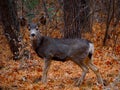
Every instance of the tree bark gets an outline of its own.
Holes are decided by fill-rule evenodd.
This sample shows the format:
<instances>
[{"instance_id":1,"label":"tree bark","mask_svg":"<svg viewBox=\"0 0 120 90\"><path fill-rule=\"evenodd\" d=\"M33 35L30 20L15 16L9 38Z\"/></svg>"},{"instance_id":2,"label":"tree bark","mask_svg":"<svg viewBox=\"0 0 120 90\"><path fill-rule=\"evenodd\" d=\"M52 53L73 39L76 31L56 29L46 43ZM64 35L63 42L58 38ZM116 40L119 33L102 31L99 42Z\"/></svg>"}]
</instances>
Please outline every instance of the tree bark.
<instances>
[{"instance_id":1,"label":"tree bark","mask_svg":"<svg viewBox=\"0 0 120 90\"><path fill-rule=\"evenodd\" d=\"M63 5L64 19L64 38L81 38L81 33L84 27L86 27L85 24L86 19L87 21L87 17L89 13L89 12L86 0L63 0Z\"/></svg>"},{"instance_id":2,"label":"tree bark","mask_svg":"<svg viewBox=\"0 0 120 90\"><path fill-rule=\"evenodd\" d=\"M108 37L108 35L110 24L112 20L112 19L114 16L114 2L115 4L114 0L110 0L106 3L108 3L107 12L107 16L106 25L106 29L104 38L103 43L104 47L106 45L106 41Z\"/></svg>"},{"instance_id":3,"label":"tree bark","mask_svg":"<svg viewBox=\"0 0 120 90\"><path fill-rule=\"evenodd\" d=\"M4 31L5 36L6 34L7 39L9 42L10 48L13 54L13 59L19 59L19 50L21 46L20 41L21 43L21 38L19 33L20 29L17 15L17 10L16 5L14 0L0 0L0 4L1 18L2 23Z\"/></svg>"}]
</instances>

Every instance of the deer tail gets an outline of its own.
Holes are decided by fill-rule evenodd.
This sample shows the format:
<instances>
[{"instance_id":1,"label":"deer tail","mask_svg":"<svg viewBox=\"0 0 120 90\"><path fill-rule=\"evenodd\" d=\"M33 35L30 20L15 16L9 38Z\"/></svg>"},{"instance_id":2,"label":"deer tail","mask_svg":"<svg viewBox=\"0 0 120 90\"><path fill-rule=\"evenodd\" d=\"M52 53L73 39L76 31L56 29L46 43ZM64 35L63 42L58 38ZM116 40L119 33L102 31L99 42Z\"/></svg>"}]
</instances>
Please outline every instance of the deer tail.
<instances>
[{"instance_id":1,"label":"deer tail","mask_svg":"<svg viewBox=\"0 0 120 90\"><path fill-rule=\"evenodd\" d=\"M89 43L89 51L88 58L92 60L93 58L94 48L94 44L93 43Z\"/></svg>"}]
</instances>

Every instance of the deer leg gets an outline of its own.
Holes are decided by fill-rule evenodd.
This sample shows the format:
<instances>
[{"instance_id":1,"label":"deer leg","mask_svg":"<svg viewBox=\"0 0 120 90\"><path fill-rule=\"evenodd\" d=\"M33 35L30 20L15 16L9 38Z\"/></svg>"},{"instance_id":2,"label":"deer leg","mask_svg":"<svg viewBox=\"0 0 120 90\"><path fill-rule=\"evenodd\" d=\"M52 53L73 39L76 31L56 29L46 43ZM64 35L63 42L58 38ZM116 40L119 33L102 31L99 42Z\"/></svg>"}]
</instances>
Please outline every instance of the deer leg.
<instances>
[{"instance_id":1,"label":"deer leg","mask_svg":"<svg viewBox=\"0 0 120 90\"><path fill-rule=\"evenodd\" d=\"M78 65L81 67L82 71L81 79L80 77L77 82L76 83L75 82L76 86L80 86L82 84L85 77L88 72L88 68L83 62Z\"/></svg>"},{"instance_id":2,"label":"deer leg","mask_svg":"<svg viewBox=\"0 0 120 90\"><path fill-rule=\"evenodd\" d=\"M90 61L89 61L88 65L89 67L96 75L98 82L99 83L103 85L103 81L98 68Z\"/></svg>"},{"instance_id":3,"label":"deer leg","mask_svg":"<svg viewBox=\"0 0 120 90\"><path fill-rule=\"evenodd\" d=\"M48 82L47 81L47 75L51 62L51 60L45 58L44 61L43 73L41 81L44 83Z\"/></svg>"}]
</instances>

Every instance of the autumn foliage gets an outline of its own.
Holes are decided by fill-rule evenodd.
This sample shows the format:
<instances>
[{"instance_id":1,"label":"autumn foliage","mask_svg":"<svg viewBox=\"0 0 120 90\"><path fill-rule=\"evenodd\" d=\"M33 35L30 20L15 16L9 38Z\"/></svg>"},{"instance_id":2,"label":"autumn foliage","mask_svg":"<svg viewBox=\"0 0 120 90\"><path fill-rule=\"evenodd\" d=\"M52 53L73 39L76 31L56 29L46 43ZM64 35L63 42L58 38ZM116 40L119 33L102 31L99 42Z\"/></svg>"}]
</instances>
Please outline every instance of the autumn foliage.
<instances>
[{"instance_id":1,"label":"autumn foliage","mask_svg":"<svg viewBox=\"0 0 120 90\"><path fill-rule=\"evenodd\" d=\"M106 46L102 46L103 39L105 30L104 29L105 25L102 25L102 26L98 23L94 23L93 28L93 32L84 34L83 37L90 40L95 43L94 63L100 70L100 72L103 78L105 87L98 84L94 73L90 70L85 79L83 84L79 87L74 87L74 82L77 78L81 77L81 69L75 64L72 61L62 62L53 61L50 68L48 75L48 81L45 85L39 81L40 82L35 82L35 79L40 78L41 78L42 75L43 59L39 58L33 50L32 50L29 37L29 33L27 29L28 28L21 28L21 32L23 33L24 42L26 43L26 47L30 52L31 56L30 59L17 61L12 60L12 55L7 41L4 35L2 27L0 27L0 89L7 90L119 90L120 88L120 37L119 37L116 45L114 48L114 40L110 39L108 39L107 43L109 44ZM61 34L58 28L49 35L52 37L61 37ZM119 27L118 30L120 31Z\"/></svg>"}]
</instances>

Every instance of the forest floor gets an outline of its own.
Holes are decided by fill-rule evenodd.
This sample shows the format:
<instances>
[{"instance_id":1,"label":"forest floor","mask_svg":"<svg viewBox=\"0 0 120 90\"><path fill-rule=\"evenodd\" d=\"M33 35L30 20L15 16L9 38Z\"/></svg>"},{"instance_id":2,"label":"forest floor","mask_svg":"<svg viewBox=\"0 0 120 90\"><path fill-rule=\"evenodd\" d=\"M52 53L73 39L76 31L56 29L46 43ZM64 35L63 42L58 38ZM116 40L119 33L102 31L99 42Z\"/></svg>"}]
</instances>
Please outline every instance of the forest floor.
<instances>
[{"instance_id":1,"label":"forest floor","mask_svg":"<svg viewBox=\"0 0 120 90\"><path fill-rule=\"evenodd\" d=\"M74 86L74 82L77 78L81 77L82 70L75 64L71 61L61 62L53 61L50 68L48 75L48 82L45 84L41 83L40 81L38 82L34 82L34 80L42 76L43 59L39 58L36 54L32 49L30 45L29 34L28 30L25 27L24 34L25 32L24 38L24 42L26 42L28 46L27 47L31 54L32 59L31 57L29 60L25 60L21 65L21 61L16 61L12 60L12 55L9 47L8 42L4 36L2 28L0 28L0 90L120 90L120 37L118 38L116 46L115 46L113 50L114 42L114 40L110 39L107 42L107 46L102 46L102 43L104 35L104 29L103 31L104 25L101 28L99 24L95 24L94 23L92 35L91 33L86 33L84 37L90 40L95 43L94 63L99 69L105 84L105 86L102 86L97 83L96 77L94 73L90 70L88 74L86 76L84 82L80 87L76 87ZM60 33L60 32L56 30L50 35L53 37L59 37Z\"/></svg>"}]
</instances>

